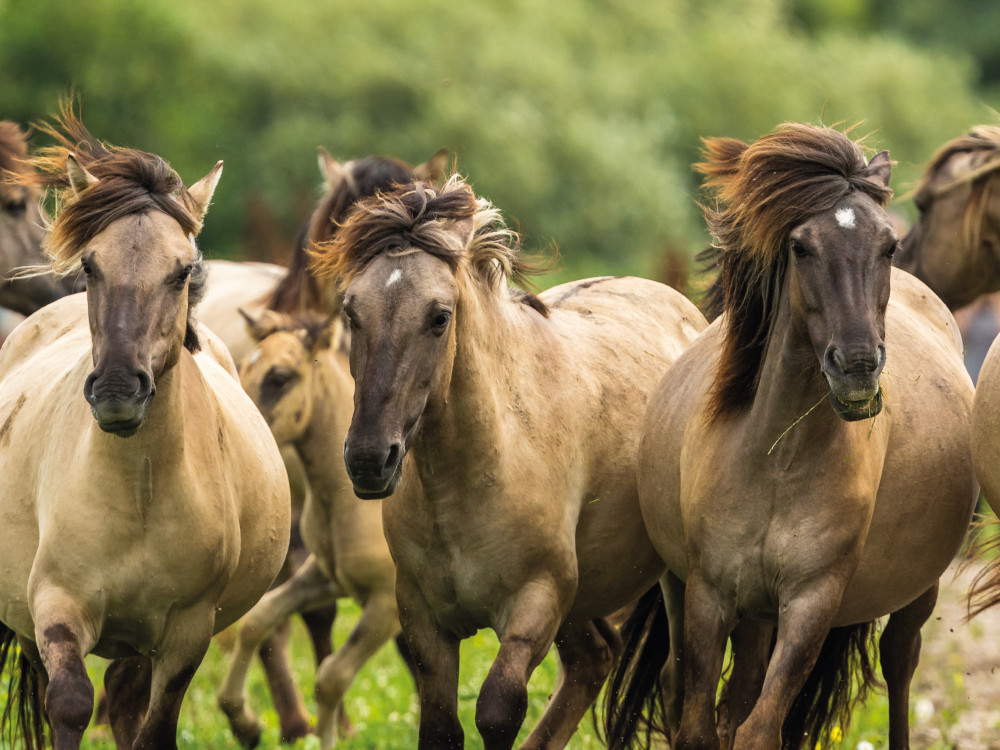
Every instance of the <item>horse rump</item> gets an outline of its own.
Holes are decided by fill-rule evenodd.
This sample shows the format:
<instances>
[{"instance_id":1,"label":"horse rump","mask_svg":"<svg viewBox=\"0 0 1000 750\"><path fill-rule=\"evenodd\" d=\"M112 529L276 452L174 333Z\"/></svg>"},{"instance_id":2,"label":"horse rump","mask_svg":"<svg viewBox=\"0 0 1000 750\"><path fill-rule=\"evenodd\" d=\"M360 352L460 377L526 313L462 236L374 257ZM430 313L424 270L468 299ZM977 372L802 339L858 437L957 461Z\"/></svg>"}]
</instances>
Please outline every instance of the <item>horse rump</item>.
<instances>
[{"instance_id":1,"label":"horse rump","mask_svg":"<svg viewBox=\"0 0 1000 750\"><path fill-rule=\"evenodd\" d=\"M45 717L39 685L39 676L18 645L17 637L13 630L0 623L0 679L7 673L6 699L0 719L0 739L6 740L10 747L23 747L27 750L42 750L45 746Z\"/></svg>"}]
</instances>

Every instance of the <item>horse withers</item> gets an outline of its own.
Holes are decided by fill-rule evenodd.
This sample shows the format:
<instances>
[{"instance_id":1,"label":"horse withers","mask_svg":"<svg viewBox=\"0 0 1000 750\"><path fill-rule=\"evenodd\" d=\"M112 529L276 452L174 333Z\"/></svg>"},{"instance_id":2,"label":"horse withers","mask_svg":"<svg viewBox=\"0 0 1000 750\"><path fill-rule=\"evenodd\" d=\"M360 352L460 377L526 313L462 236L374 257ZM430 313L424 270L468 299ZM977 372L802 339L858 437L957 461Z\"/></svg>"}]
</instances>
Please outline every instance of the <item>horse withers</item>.
<instances>
[{"instance_id":1,"label":"horse withers","mask_svg":"<svg viewBox=\"0 0 1000 750\"><path fill-rule=\"evenodd\" d=\"M866 162L859 147L838 130L789 124L749 145L730 139L706 140L707 219L719 253L723 315L682 355L660 384L647 412L639 455L639 494L647 529L670 571L662 583L670 617L668 650L662 615L646 643L666 663L667 721L675 748L718 748L716 701L727 640L733 635L734 671L730 677L723 730L735 749L815 746L832 718L848 719L855 679L866 686L874 679L870 653L875 618L890 615L880 640L882 670L888 687L891 749L908 748L908 688L919 655L920 627L934 609L939 579L964 539L978 490L970 457L970 422L973 388L962 364L960 339L952 315L924 284L890 265L898 243L883 207L890 195L887 151ZM627 702L610 715L629 718L642 704L643 689L617 691ZM656 690L655 668L646 662L640 670L624 663L616 674L653 675L645 689Z\"/></svg>"},{"instance_id":2,"label":"horse withers","mask_svg":"<svg viewBox=\"0 0 1000 750\"><path fill-rule=\"evenodd\" d=\"M332 244L318 249L318 266L341 279L351 338L350 368L355 380L354 412L343 453L357 496L381 501L385 534L396 565L396 592L403 632L417 668L420 705L419 748L462 747L463 732L457 716L459 643L483 627L495 630L501 647L478 696L475 723L487 749L512 748L527 712L527 679L555 642L564 671L545 714L522 747L563 748L601 688L621 640L605 618L634 599L660 576L664 565L649 543L638 508L635 462L642 415L653 384L706 324L701 313L678 292L656 283L632 278L594 278L561 285L538 296L508 287L530 269L498 211L455 176L439 189L417 181L359 204Z\"/></svg>"},{"instance_id":3,"label":"horse withers","mask_svg":"<svg viewBox=\"0 0 1000 750\"><path fill-rule=\"evenodd\" d=\"M83 657L91 652L113 660L104 678L117 748L176 748L176 728L182 699L213 633L239 618L265 592L283 561L289 533L288 483L278 451L266 425L240 387L231 360L218 340L195 324L192 312L204 287L204 268L194 240L221 172L221 163L189 189L159 156L129 149L108 147L95 140L69 108L49 131L59 144L34 158L41 182L62 192L63 205L44 247L55 273L83 270L88 292L55 302L28 319L5 343L0 368L0 468L5 478L0 491L0 568L0 614L7 657L15 634L23 653L17 665L37 671L55 750L77 749L93 710L93 689L84 667ZM41 725L21 709L19 726L28 731L27 744L41 743ZM31 708L34 680L21 679L22 709Z\"/></svg>"}]
</instances>

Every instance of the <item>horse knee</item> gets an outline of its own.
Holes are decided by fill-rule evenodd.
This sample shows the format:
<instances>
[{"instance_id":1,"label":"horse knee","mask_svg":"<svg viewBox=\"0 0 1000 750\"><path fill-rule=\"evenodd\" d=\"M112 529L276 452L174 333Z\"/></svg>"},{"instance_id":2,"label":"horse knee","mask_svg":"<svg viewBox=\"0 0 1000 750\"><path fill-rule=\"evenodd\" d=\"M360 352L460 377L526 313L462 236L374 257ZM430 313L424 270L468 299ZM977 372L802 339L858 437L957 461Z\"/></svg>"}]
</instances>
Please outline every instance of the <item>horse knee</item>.
<instances>
[{"instance_id":1,"label":"horse knee","mask_svg":"<svg viewBox=\"0 0 1000 750\"><path fill-rule=\"evenodd\" d=\"M477 702L476 713L476 726L484 741L484 746L489 750L496 748L511 748L524 721L527 710L528 699L526 686L524 682L500 673L492 672L484 683Z\"/></svg>"}]
</instances>

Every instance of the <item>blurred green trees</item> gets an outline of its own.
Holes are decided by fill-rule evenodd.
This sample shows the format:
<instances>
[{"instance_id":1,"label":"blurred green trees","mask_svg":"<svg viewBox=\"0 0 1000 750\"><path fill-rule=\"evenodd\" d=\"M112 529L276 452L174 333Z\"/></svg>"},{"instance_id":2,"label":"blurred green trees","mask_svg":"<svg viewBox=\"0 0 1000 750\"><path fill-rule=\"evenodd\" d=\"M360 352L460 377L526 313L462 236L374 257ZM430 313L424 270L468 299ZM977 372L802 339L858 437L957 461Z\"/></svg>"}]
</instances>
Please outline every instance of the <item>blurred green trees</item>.
<instances>
[{"instance_id":1,"label":"blurred green trees","mask_svg":"<svg viewBox=\"0 0 1000 750\"><path fill-rule=\"evenodd\" d=\"M945 46L920 47L871 15L875 2L784 0L661 0L564 0L558 4L519 0L401 3L396 0L215 0L211 3L117 0L0 0L0 116L26 122L54 113L59 95L76 88L89 129L108 142L152 150L166 156L189 183L203 175L219 157L227 164L201 244L210 255L240 257L278 240L287 250L312 204L318 183L314 147L323 143L340 159L380 152L418 163L442 146L449 147L479 193L491 199L525 232L528 246L560 245L564 277L598 273L654 274L666 246L690 253L707 242L694 200L698 185L690 169L702 136L727 135L751 140L785 120L855 124L874 148L889 147L899 163L894 180L898 192L942 142L993 116L975 89L982 75L976 58Z\"/></svg>"}]
</instances>

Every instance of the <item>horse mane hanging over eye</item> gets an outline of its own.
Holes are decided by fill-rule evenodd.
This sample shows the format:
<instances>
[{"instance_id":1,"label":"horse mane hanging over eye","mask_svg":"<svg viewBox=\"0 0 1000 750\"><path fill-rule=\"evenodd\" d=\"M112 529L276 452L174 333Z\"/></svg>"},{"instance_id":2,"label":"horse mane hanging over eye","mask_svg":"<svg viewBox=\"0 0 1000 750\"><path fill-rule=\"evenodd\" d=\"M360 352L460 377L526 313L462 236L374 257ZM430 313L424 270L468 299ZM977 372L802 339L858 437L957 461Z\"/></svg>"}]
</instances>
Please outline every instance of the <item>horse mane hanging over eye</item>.
<instances>
[{"instance_id":1,"label":"horse mane hanging over eye","mask_svg":"<svg viewBox=\"0 0 1000 750\"><path fill-rule=\"evenodd\" d=\"M197 235L201 228L199 213L179 176L160 156L139 150L105 145L94 137L81 122L71 102L64 102L56 122L35 124L36 129L55 139L58 145L40 149L31 162L37 171L25 176L26 180L55 192L57 212L43 247L55 274L66 275L77 269L83 248L91 239L116 220L128 215L156 210L167 214L178 222L185 234ZM68 158L70 154L97 180L78 195L74 194L68 178Z\"/></svg>"},{"instance_id":2,"label":"horse mane hanging over eye","mask_svg":"<svg viewBox=\"0 0 1000 750\"><path fill-rule=\"evenodd\" d=\"M784 278L790 230L814 214L830 210L850 193L862 192L884 207L892 195L891 189L869 175L868 164L859 146L839 130L789 122L749 145L731 138L704 139L703 161L694 166L704 177L703 186L709 200L701 206L714 241L707 257L719 267L720 278L706 302L727 314L724 341L709 409L712 419L750 404L756 392L758 373Z\"/></svg>"},{"instance_id":3,"label":"horse mane hanging over eye","mask_svg":"<svg viewBox=\"0 0 1000 750\"><path fill-rule=\"evenodd\" d=\"M477 199L471 189L459 175L453 175L443 186L437 187L418 181L396 186L392 191L382 192L357 204L331 242L317 244L313 249L313 269L318 276L337 277L344 286L375 258L384 253L399 254L412 250L424 251L445 261L455 270L463 263L468 263L488 286L497 287L509 280L523 289L513 296L518 300L547 316L548 308L534 294L523 290L528 276L543 272L546 268L532 263L520 253L520 240L517 233L507 228L498 209L485 199ZM463 239L470 231L471 238L466 245Z\"/></svg>"}]
</instances>

